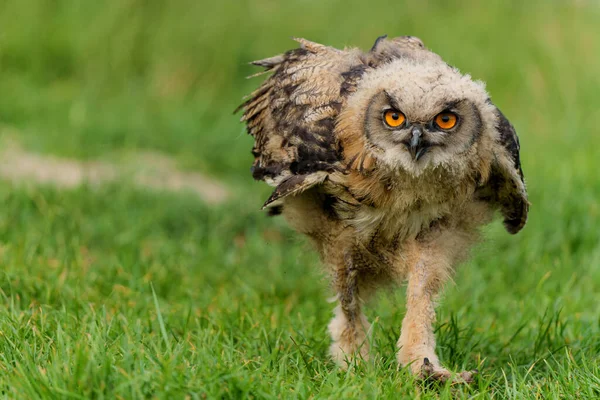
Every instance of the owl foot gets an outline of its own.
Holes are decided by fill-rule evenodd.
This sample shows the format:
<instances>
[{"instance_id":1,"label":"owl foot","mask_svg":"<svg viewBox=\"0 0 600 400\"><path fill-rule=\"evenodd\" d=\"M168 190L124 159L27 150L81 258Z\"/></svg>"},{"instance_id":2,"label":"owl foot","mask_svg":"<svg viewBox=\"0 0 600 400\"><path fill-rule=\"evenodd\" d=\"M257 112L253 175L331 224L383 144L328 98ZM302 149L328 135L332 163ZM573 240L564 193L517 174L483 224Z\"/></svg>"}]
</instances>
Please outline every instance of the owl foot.
<instances>
[{"instance_id":1,"label":"owl foot","mask_svg":"<svg viewBox=\"0 0 600 400\"><path fill-rule=\"evenodd\" d=\"M428 358L425 358L420 372L420 378L424 380L435 381L442 383L444 383L450 380L454 383L461 384L468 384L473 382L474 378L478 373L478 370L464 371L455 374L443 368L434 366L429 360Z\"/></svg>"},{"instance_id":2,"label":"owl foot","mask_svg":"<svg viewBox=\"0 0 600 400\"><path fill-rule=\"evenodd\" d=\"M353 364L368 360L369 356L369 349L366 343L361 346L351 346L337 342L336 342L331 345L330 349L330 353L333 360L343 369L347 369L347 367Z\"/></svg>"},{"instance_id":3,"label":"owl foot","mask_svg":"<svg viewBox=\"0 0 600 400\"><path fill-rule=\"evenodd\" d=\"M333 341L330 349L330 353L334 361L340 366L345 369L350 365L369 358L369 347L368 332L370 326L364 315L360 314L358 318L348 318L344 312L342 307L338 306L335 310L336 315L331 321L328 327L330 333Z\"/></svg>"}]
</instances>

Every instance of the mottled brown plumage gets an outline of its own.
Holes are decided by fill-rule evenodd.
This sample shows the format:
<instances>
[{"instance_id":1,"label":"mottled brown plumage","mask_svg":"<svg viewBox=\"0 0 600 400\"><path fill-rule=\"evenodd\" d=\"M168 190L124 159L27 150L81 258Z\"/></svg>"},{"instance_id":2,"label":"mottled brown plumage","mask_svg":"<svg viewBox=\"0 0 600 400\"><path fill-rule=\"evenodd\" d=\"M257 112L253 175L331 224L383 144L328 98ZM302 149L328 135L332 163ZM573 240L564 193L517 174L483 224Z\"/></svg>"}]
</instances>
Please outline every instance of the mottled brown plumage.
<instances>
[{"instance_id":1,"label":"mottled brown plumage","mask_svg":"<svg viewBox=\"0 0 600 400\"><path fill-rule=\"evenodd\" d=\"M361 303L378 287L388 283L408 280L407 309L398 346L398 361L416 373L444 380L452 375L439 364L432 328L435 298L452 272L478 237L478 228L490 221L495 210L500 210L508 233L517 233L526 222L529 205L519 159L519 142L514 128L490 100L482 84L446 64L439 56L428 50L418 38L406 36L393 39L380 37L368 53L353 49L340 50L300 39L301 47L278 56L254 62L272 75L241 105L248 132L255 137L253 176L276 187L264 206L283 213L292 227L312 240L331 274L339 305L329 328L333 341L330 353L341 364L358 354L369 357L368 323L361 311ZM466 371L460 376L467 381L472 375Z\"/></svg>"}]
</instances>

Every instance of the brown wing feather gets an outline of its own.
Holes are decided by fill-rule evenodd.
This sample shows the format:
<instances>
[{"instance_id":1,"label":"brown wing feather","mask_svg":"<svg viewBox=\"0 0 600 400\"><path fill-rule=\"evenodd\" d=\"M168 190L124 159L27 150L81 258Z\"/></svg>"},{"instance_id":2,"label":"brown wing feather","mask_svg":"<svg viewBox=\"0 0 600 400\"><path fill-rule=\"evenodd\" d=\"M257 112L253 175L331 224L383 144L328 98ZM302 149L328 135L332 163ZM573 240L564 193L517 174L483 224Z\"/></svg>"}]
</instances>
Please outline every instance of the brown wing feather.
<instances>
[{"instance_id":1,"label":"brown wing feather","mask_svg":"<svg viewBox=\"0 0 600 400\"><path fill-rule=\"evenodd\" d=\"M520 231L525 225L528 217L529 205L525 183L520 161L520 146L518 137L514 128L498 108L496 128L499 134L498 143L494 150L495 158L489 178L485 188L490 201L497 203L504 218L504 226L509 233L514 234Z\"/></svg>"},{"instance_id":2,"label":"brown wing feather","mask_svg":"<svg viewBox=\"0 0 600 400\"><path fill-rule=\"evenodd\" d=\"M315 185L323 183L327 177L328 173L325 171L320 171L305 175L291 175L279 184L265 203L264 203L263 208L279 205L278 199L279 200L289 195L295 195L300 193Z\"/></svg>"},{"instance_id":3,"label":"brown wing feather","mask_svg":"<svg viewBox=\"0 0 600 400\"><path fill-rule=\"evenodd\" d=\"M272 74L240 107L244 112L241 120L246 122L248 131L255 139L253 151L255 158L252 168L253 178L265 181L274 186L284 185L275 190L265 206L286 195L298 192L323 181L327 173L340 169L341 151L337 138L333 134L335 122L348 94L352 92L365 68L358 50L341 50L300 39L295 39L301 44L300 48L289 51L285 54L253 62L254 65L265 67ZM298 177L290 180L292 176Z\"/></svg>"}]
</instances>

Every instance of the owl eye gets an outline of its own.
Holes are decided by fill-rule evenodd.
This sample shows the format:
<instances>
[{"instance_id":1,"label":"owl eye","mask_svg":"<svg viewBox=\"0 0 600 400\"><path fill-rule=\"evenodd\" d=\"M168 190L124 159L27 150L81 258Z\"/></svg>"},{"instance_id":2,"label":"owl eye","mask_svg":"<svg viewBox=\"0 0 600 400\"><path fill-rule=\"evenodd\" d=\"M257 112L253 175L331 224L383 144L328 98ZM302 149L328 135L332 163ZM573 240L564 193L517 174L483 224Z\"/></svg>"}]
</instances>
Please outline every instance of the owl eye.
<instances>
[{"instance_id":1,"label":"owl eye","mask_svg":"<svg viewBox=\"0 0 600 400\"><path fill-rule=\"evenodd\" d=\"M404 123L406 119L403 113L400 112L395 110L388 110L384 112L384 120L385 122L389 127L396 128L404 124Z\"/></svg>"},{"instance_id":2,"label":"owl eye","mask_svg":"<svg viewBox=\"0 0 600 400\"><path fill-rule=\"evenodd\" d=\"M456 124L458 119L457 115L451 112L442 112L436 116L434 121L437 126L441 129L446 130L452 129Z\"/></svg>"}]
</instances>

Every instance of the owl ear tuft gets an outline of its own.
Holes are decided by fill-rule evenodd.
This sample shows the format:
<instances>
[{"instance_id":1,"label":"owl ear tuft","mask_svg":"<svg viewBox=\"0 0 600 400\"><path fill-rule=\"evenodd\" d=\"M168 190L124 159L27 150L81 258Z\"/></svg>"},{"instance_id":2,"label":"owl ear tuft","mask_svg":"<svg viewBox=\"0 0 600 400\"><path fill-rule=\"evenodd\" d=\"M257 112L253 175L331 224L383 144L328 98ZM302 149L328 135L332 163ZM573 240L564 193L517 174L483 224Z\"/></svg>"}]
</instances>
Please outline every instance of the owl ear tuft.
<instances>
[{"instance_id":1,"label":"owl ear tuft","mask_svg":"<svg viewBox=\"0 0 600 400\"><path fill-rule=\"evenodd\" d=\"M388 37L388 35L386 34L383 35L378 37L372 47L370 51L372 52L376 51L377 48L380 43Z\"/></svg>"}]
</instances>

